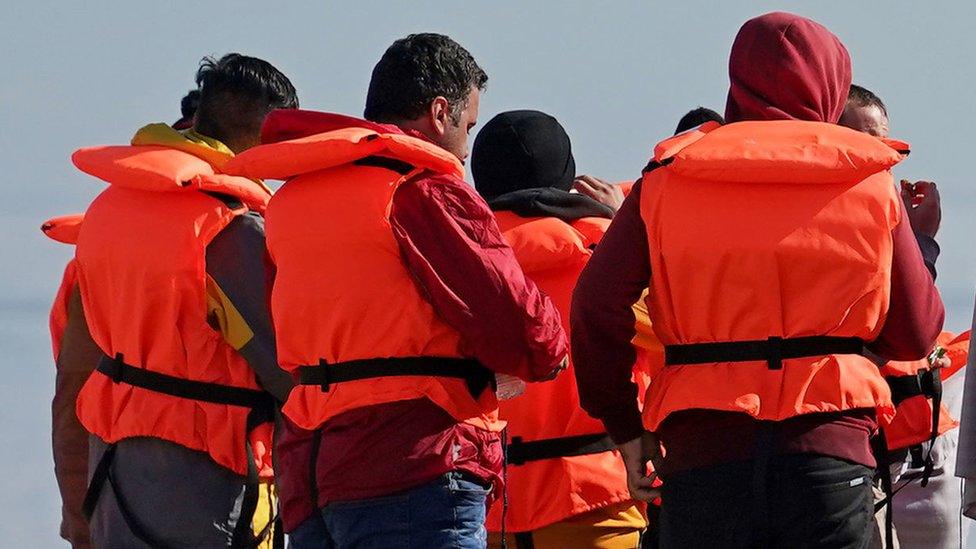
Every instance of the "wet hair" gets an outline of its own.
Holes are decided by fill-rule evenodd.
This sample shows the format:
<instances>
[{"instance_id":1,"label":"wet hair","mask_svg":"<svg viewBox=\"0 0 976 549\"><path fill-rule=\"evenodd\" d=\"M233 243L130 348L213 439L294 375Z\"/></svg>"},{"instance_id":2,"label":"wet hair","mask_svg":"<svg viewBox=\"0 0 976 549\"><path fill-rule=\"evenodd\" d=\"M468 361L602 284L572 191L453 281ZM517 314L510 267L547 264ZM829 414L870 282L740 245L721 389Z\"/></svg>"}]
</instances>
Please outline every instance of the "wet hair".
<instances>
[{"instance_id":1,"label":"wet hair","mask_svg":"<svg viewBox=\"0 0 976 549\"><path fill-rule=\"evenodd\" d=\"M886 118L888 115L886 107L882 100L876 94L864 87L855 84L851 84L847 100L847 104L854 107L867 107L874 106L879 108Z\"/></svg>"},{"instance_id":2,"label":"wet hair","mask_svg":"<svg viewBox=\"0 0 976 549\"><path fill-rule=\"evenodd\" d=\"M288 78L271 64L264 60L235 53L230 53L218 59L206 57L202 60L195 79L199 90L199 103L196 113L196 129L202 133L222 141L231 140L250 132L259 132L264 116L272 110L280 108L297 108L299 104L296 90Z\"/></svg>"},{"instance_id":3,"label":"wet hair","mask_svg":"<svg viewBox=\"0 0 976 549\"><path fill-rule=\"evenodd\" d=\"M452 120L456 125L460 114L467 105L467 99L472 88L483 90L489 77L466 49L447 36L433 33L411 34L394 42L386 51L373 69L365 105L364 118L385 124L417 119L426 111L433 100L440 96L445 98L450 106Z\"/></svg>"},{"instance_id":4,"label":"wet hair","mask_svg":"<svg viewBox=\"0 0 976 549\"><path fill-rule=\"evenodd\" d=\"M674 133L677 134L699 126L710 121L715 121L721 124L725 124L725 120L720 114L713 110L700 106L685 114L679 121Z\"/></svg>"}]
</instances>

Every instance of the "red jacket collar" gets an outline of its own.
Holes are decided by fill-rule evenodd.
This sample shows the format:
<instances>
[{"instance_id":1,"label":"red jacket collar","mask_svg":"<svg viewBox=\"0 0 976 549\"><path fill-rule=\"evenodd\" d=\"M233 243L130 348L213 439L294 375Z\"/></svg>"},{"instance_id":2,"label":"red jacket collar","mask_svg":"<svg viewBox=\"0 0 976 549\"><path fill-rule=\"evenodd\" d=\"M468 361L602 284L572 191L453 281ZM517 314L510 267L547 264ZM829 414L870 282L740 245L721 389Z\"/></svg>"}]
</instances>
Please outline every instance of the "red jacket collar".
<instances>
[{"instance_id":1,"label":"red jacket collar","mask_svg":"<svg viewBox=\"0 0 976 549\"><path fill-rule=\"evenodd\" d=\"M427 136L416 130L405 130L395 125L379 123L341 114L297 109L280 109L272 112L268 115L262 127L261 138L262 143L273 143L295 139L344 128L355 127L368 129L387 134L404 134L433 143Z\"/></svg>"}]
</instances>

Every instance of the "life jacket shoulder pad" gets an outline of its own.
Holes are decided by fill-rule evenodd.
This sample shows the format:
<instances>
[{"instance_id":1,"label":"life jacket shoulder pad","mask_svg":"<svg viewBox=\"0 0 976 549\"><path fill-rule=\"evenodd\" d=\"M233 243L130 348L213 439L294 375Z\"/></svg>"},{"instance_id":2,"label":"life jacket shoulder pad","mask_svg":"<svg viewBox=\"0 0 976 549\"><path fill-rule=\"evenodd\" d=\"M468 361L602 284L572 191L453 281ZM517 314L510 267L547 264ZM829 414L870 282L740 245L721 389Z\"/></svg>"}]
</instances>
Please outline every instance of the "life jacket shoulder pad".
<instances>
[{"instance_id":1,"label":"life jacket shoulder pad","mask_svg":"<svg viewBox=\"0 0 976 549\"><path fill-rule=\"evenodd\" d=\"M41 229L44 234L53 240L63 243L72 245L76 244L84 217L84 213L66 215L52 218L46 221L41 225Z\"/></svg>"},{"instance_id":2,"label":"life jacket shoulder pad","mask_svg":"<svg viewBox=\"0 0 976 549\"><path fill-rule=\"evenodd\" d=\"M523 218L511 212L504 211L495 213L506 241L513 250L523 270L528 273L543 271L563 266L574 262L581 263L593 253L589 247L592 238L588 237L575 226L553 217L545 217Z\"/></svg>"},{"instance_id":3,"label":"life jacket shoulder pad","mask_svg":"<svg viewBox=\"0 0 976 549\"><path fill-rule=\"evenodd\" d=\"M224 168L226 172L253 178L286 180L301 175L342 165L370 156L388 156L408 163L417 168L428 169L437 173L445 173L463 177L463 168L458 159L444 149L418 138L403 134L383 133L367 128L349 127L295 139L261 145L245 151L229 161Z\"/></svg>"},{"instance_id":4,"label":"life jacket shoulder pad","mask_svg":"<svg viewBox=\"0 0 976 549\"><path fill-rule=\"evenodd\" d=\"M788 120L784 121L755 121L739 122L711 128L707 131L695 130L667 140L656 148L655 160L659 163L671 161L667 168L688 177L720 181L758 183L834 184L856 182L869 176L889 169L901 161L907 153L907 144L895 141L883 141L872 136L834 124Z\"/></svg>"},{"instance_id":5,"label":"life jacket shoulder pad","mask_svg":"<svg viewBox=\"0 0 976 549\"><path fill-rule=\"evenodd\" d=\"M72 156L73 163L83 172L116 186L154 192L168 192L211 191L235 196L252 209L260 211L264 210L270 198L269 192L256 182L246 178L218 173L207 161L188 153L164 146L128 146L98 146L79 149Z\"/></svg>"}]
</instances>

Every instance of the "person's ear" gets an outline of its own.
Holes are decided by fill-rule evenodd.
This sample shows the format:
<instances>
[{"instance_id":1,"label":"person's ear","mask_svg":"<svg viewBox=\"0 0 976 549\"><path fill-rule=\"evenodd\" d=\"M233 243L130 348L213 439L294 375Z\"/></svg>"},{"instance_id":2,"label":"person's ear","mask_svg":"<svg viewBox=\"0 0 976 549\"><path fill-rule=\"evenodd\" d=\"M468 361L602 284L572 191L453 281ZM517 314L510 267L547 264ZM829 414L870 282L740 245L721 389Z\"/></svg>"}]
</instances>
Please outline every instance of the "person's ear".
<instances>
[{"instance_id":1,"label":"person's ear","mask_svg":"<svg viewBox=\"0 0 976 549\"><path fill-rule=\"evenodd\" d=\"M447 99L442 96L438 96L431 102L429 111L430 123L431 127L435 133L436 137L440 138L445 134L451 122L451 108Z\"/></svg>"}]
</instances>

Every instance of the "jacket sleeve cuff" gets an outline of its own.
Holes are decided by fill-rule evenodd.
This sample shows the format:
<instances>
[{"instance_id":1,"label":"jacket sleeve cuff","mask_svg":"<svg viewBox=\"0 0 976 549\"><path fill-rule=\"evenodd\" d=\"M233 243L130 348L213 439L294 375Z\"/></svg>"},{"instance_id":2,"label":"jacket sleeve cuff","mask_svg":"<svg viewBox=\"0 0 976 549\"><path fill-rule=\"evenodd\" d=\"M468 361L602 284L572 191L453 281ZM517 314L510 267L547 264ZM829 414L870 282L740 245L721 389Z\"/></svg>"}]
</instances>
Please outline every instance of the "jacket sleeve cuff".
<instances>
[{"instance_id":1,"label":"jacket sleeve cuff","mask_svg":"<svg viewBox=\"0 0 976 549\"><path fill-rule=\"evenodd\" d=\"M916 238L925 264L933 278L934 281L937 273L935 265L940 252L940 247L934 238L924 234L919 233L915 233Z\"/></svg>"},{"instance_id":2,"label":"jacket sleeve cuff","mask_svg":"<svg viewBox=\"0 0 976 549\"><path fill-rule=\"evenodd\" d=\"M615 444L621 444L639 437L643 434L644 429L640 413L635 404L633 406L616 410L611 413L604 415L601 419L609 435Z\"/></svg>"}]
</instances>

